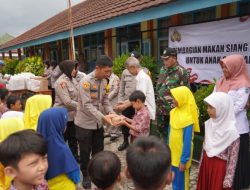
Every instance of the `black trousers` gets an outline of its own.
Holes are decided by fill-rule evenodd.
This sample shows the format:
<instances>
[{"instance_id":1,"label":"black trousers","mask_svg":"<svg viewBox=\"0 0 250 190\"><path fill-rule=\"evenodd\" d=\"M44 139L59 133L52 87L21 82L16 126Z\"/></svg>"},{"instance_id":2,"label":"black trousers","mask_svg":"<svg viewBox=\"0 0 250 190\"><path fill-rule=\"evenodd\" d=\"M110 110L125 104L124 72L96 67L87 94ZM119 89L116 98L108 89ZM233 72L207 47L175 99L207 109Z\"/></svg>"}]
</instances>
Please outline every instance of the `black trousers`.
<instances>
[{"instance_id":1,"label":"black trousers","mask_svg":"<svg viewBox=\"0 0 250 190\"><path fill-rule=\"evenodd\" d=\"M55 88L51 88L52 96L52 105L54 105L55 101Z\"/></svg>"},{"instance_id":2,"label":"black trousers","mask_svg":"<svg viewBox=\"0 0 250 190\"><path fill-rule=\"evenodd\" d=\"M65 132L64 135L65 142L68 142L69 147L71 151L75 158L78 156L78 143L76 137L76 127L74 123L74 121L71 121L67 122L67 127Z\"/></svg>"},{"instance_id":3,"label":"black trousers","mask_svg":"<svg viewBox=\"0 0 250 190\"><path fill-rule=\"evenodd\" d=\"M104 131L103 127L94 130L86 129L76 126L76 137L79 143L80 151L80 168L83 174L83 176L86 172L88 164L90 160L90 156L92 156L99 152L104 150Z\"/></svg>"},{"instance_id":4,"label":"black trousers","mask_svg":"<svg viewBox=\"0 0 250 190\"><path fill-rule=\"evenodd\" d=\"M135 111L133 107L132 106L127 108L123 111L122 110L122 115L124 115L124 116L129 118L132 119L135 113ZM121 127L124 138L124 142L126 139L127 141L130 134L129 133L129 128L125 126L123 126Z\"/></svg>"}]
</instances>

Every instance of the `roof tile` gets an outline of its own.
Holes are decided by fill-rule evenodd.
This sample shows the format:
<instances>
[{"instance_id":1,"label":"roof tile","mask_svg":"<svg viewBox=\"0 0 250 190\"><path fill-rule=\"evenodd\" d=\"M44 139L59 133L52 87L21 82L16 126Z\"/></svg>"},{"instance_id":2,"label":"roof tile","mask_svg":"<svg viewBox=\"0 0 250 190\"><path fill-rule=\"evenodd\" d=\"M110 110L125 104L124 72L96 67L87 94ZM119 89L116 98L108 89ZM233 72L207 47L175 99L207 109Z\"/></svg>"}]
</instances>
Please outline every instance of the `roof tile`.
<instances>
[{"instance_id":1,"label":"roof tile","mask_svg":"<svg viewBox=\"0 0 250 190\"><path fill-rule=\"evenodd\" d=\"M74 28L98 22L115 17L138 11L152 7L157 6L168 3L174 0L87 0L83 2L76 5L72 7L72 24ZM26 42L34 40L54 34L65 31L69 30L69 18L68 9L67 9L54 16L43 22L37 26L24 33L12 40L1 46L0 45L0 49L6 48Z\"/></svg>"}]
</instances>

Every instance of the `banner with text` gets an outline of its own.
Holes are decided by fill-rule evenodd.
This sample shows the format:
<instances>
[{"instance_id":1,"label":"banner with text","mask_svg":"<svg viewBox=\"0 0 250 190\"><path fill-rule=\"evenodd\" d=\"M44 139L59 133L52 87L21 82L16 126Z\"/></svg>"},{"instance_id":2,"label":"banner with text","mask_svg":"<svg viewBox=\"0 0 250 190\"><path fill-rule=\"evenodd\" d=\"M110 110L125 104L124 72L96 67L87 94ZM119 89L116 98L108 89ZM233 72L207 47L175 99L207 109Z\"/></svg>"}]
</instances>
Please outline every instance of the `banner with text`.
<instances>
[{"instance_id":1,"label":"banner with text","mask_svg":"<svg viewBox=\"0 0 250 190\"><path fill-rule=\"evenodd\" d=\"M178 62L184 67L189 69L191 73L191 77L192 81L197 82L211 82L215 79L220 78L223 74L219 64L218 65L219 60L228 55L233 54L243 54L248 65L248 71L250 71L250 16L245 16L247 17L243 17L210 22L205 23L188 25L175 27L171 27L169 30L169 47L177 48L178 56Z\"/></svg>"}]
</instances>

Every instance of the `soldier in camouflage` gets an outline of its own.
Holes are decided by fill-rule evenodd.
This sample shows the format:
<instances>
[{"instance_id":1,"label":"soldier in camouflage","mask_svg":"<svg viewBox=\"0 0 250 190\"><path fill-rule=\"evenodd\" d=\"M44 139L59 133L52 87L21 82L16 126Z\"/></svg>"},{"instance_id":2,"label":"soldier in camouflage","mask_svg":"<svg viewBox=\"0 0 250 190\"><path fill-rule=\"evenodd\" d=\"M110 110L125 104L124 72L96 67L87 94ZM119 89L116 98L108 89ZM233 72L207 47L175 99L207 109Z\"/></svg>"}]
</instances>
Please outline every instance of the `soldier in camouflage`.
<instances>
[{"instance_id":1,"label":"soldier in camouflage","mask_svg":"<svg viewBox=\"0 0 250 190\"><path fill-rule=\"evenodd\" d=\"M170 94L170 89L180 86L184 85L189 87L189 74L185 68L180 65L177 61L177 52L175 49L171 48L166 48L168 49L165 49L162 56L161 57L163 60L163 67L161 68L159 76L156 87L156 111L157 131L160 137L165 138L167 135L169 120L170 111L173 107L171 93Z\"/></svg>"}]
</instances>

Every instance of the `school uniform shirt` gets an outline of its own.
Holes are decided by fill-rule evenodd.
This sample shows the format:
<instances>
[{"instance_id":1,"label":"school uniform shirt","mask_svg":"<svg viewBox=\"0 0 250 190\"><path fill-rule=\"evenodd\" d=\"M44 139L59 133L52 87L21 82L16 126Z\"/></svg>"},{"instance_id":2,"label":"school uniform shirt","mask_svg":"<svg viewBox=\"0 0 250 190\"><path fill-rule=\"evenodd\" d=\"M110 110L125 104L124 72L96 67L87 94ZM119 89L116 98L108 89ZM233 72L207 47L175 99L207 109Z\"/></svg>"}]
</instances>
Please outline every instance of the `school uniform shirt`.
<instances>
[{"instance_id":1,"label":"school uniform shirt","mask_svg":"<svg viewBox=\"0 0 250 190\"><path fill-rule=\"evenodd\" d=\"M103 120L104 114L102 113L114 113L114 112L108 98L109 92L109 87L107 79L104 79L100 80L95 77L95 71L94 71L84 77L80 82L79 91L79 97L76 116L75 119L75 124L79 127L86 129L90 129L94 130L102 127L103 123L102 118Z\"/></svg>"},{"instance_id":2,"label":"school uniform shirt","mask_svg":"<svg viewBox=\"0 0 250 190\"><path fill-rule=\"evenodd\" d=\"M136 78L137 81L136 90L140 90L141 91L145 94L146 98L145 105L148 107L150 115L150 119L154 120L155 118L156 111L155 98L154 90L152 82L150 77L141 69L137 75Z\"/></svg>"},{"instance_id":3,"label":"school uniform shirt","mask_svg":"<svg viewBox=\"0 0 250 190\"><path fill-rule=\"evenodd\" d=\"M45 181L41 184L34 187L34 190L49 190L48 187L48 185L46 181L44 180ZM18 190L12 183L9 190Z\"/></svg>"},{"instance_id":4,"label":"school uniform shirt","mask_svg":"<svg viewBox=\"0 0 250 190\"><path fill-rule=\"evenodd\" d=\"M56 93L54 106L52 107L62 107L67 108L68 114L68 121L73 121L76 114L77 105L78 97L78 93L77 89L72 80L71 80L64 74L62 74L58 79L55 84L55 91Z\"/></svg>"},{"instance_id":5,"label":"school uniform shirt","mask_svg":"<svg viewBox=\"0 0 250 190\"><path fill-rule=\"evenodd\" d=\"M126 68L122 73L121 78L119 91L118 96L118 102L124 101L129 99L129 97L132 93L133 92L134 92L136 88L136 84L137 82L135 78L135 76L133 76Z\"/></svg>"},{"instance_id":6,"label":"school uniform shirt","mask_svg":"<svg viewBox=\"0 0 250 190\"><path fill-rule=\"evenodd\" d=\"M11 110L6 112L2 115L1 119L8 118L19 118L23 119L23 114L24 116L23 112L17 111L11 111Z\"/></svg>"},{"instance_id":7,"label":"school uniform shirt","mask_svg":"<svg viewBox=\"0 0 250 190\"><path fill-rule=\"evenodd\" d=\"M133 131L135 130L130 129L130 134L135 137L144 137L149 136L150 128L150 114L148 109L146 105L145 107L140 110L136 112L132 120L132 126L140 132Z\"/></svg>"}]
</instances>

